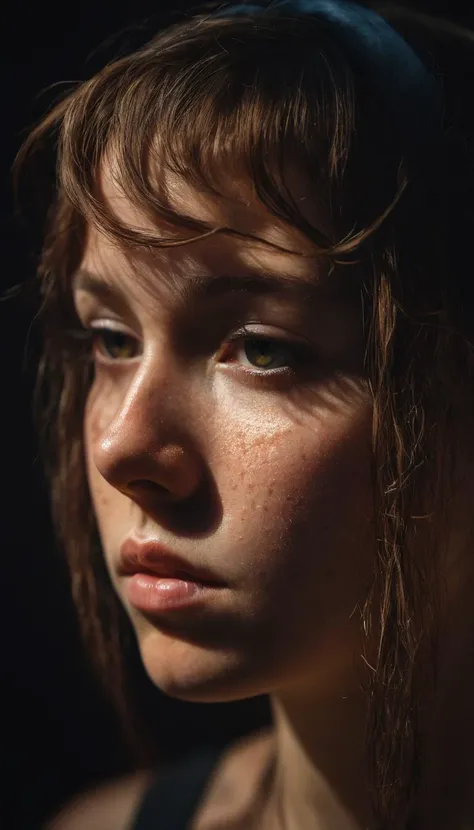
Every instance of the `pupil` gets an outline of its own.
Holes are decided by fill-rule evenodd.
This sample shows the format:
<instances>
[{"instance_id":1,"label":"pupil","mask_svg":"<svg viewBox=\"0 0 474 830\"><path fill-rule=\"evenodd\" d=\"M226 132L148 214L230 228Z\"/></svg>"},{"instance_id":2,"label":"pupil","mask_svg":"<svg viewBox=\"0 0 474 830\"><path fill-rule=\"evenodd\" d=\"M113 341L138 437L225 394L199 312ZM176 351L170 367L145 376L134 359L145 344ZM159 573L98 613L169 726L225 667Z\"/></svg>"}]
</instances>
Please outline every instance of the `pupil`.
<instances>
[{"instance_id":1,"label":"pupil","mask_svg":"<svg viewBox=\"0 0 474 830\"><path fill-rule=\"evenodd\" d=\"M105 343L106 349L112 354L122 353L124 349L127 350L127 339L125 335L119 332L107 332L105 335Z\"/></svg>"},{"instance_id":2,"label":"pupil","mask_svg":"<svg viewBox=\"0 0 474 830\"><path fill-rule=\"evenodd\" d=\"M272 343L264 340L253 340L245 344L246 357L249 361L254 363L258 366L266 367L272 362L274 346Z\"/></svg>"}]
</instances>

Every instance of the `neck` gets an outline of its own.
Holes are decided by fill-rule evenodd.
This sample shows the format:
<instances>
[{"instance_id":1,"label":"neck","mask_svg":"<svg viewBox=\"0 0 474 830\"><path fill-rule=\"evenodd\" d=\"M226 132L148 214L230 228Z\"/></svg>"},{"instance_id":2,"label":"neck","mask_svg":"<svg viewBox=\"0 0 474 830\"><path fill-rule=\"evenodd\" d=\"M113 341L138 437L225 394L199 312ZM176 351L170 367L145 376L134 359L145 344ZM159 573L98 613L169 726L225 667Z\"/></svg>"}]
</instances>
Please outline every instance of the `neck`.
<instances>
[{"instance_id":1,"label":"neck","mask_svg":"<svg viewBox=\"0 0 474 830\"><path fill-rule=\"evenodd\" d=\"M365 731L366 709L362 693L358 691L351 695L324 700L315 699L314 694L300 692L271 696L275 733L275 761L273 781L268 803L266 825L273 830L365 830L371 826L365 755Z\"/></svg>"}]
</instances>

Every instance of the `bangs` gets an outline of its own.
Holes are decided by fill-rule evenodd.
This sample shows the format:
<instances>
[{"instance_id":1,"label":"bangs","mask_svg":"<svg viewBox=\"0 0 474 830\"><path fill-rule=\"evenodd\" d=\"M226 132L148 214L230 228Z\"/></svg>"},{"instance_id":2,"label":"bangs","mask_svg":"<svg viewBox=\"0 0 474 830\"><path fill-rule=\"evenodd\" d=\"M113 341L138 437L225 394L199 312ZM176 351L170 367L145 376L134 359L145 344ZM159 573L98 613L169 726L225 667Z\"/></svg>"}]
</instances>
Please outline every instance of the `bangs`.
<instances>
[{"instance_id":1,"label":"bangs","mask_svg":"<svg viewBox=\"0 0 474 830\"><path fill-rule=\"evenodd\" d=\"M157 247L181 244L219 232L251 237L231 227L213 225L174 209L167 182L173 176L181 177L197 191L218 198L229 198L229 191L241 177L248 180L257 199L278 218L299 228L321 251L334 253L350 248L377 226L392 206L400 182L392 174L389 189L380 187L381 176L369 171L358 153L358 177L365 181L364 208L355 217L343 213L342 205L348 206L346 174L353 153L357 123L355 79L345 59L321 23L300 19L265 16L265 20L198 17L168 29L137 53L113 63L63 101L60 122L58 166L60 189L82 218L122 243ZM152 223L158 220L171 230L167 237L121 223L102 194L99 175L106 166L127 199ZM287 181L291 169L302 174L326 231L312 225L300 210Z\"/></svg>"}]
</instances>

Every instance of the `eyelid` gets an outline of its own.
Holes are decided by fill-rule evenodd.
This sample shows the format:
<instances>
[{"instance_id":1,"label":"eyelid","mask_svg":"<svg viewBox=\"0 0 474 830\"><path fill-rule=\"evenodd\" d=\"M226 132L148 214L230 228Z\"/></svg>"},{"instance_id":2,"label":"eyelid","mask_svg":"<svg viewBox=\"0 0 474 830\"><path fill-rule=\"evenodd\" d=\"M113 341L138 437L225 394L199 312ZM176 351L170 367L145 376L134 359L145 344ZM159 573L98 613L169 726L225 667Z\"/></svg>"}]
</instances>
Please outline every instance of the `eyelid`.
<instances>
[{"instance_id":1,"label":"eyelid","mask_svg":"<svg viewBox=\"0 0 474 830\"><path fill-rule=\"evenodd\" d=\"M268 326L259 325L259 330L252 329L246 324L228 336L222 344L218 354L219 361L224 365L229 365L235 372L235 366L239 366L239 371L256 379L260 378L261 383L270 383L274 380L292 377L293 378L311 364L317 355L315 345L306 338L296 335L290 337L282 335L282 330L278 328L278 335L273 334L275 330ZM290 355L288 364L272 368L252 368L246 367L238 361L228 361L224 359L229 357L229 352L234 352L237 346L251 340L267 342L275 345L279 349L287 350ZM289 334L285 330L284 335Z\"/></svg>"},{"instance_id":2,"label":"eyelid","mask_svg":"<svg viewBox=\"0 0 474 830\"><path fill-rule=\"evenodd\" d=\"M283 329L276 327L259 323L250 323L243 324L226 338L226 342L232 342L247 337L284 343L288 345L300 346L314 349L316 347L314 342L310 339L287 329Z\"/></svg>"},{"instance_id":3,"label":"eyelid","mask_svg":"<svg viewBox=\"0 0 474 830\"><path fill-rule=\"evenodd\" d=\"M137 334L122 322L113 318L100 318L92 320L88 323L86 323L84 327L95 330L102 330L106 329L124 333L136 339L140 339Z\"/></svg>"},{"instance_id":4,"label":"eyelid","mask_svg":"<svg viewBox=\"0 0 474 830\"><path fill-rule=\"evenodd\" d=\"M93 325L112 322L115 325L123 325L126 330L135 336L137 336L136 332L140 331L141 327L138 319L129 306L116 305L113 301L109 302L101 298L95 296L86 291L80 289L73 292L72 299L76 314L84 327L89 328Z\"/></svg>"},{"instance_id":5,"label":"eyelid","mask_svg":"<svg viewBox=\"0 0 474 830\"><path fill-rule=\"evenodd\" d=\"M106 282L93 280L91 287L87 284L78 283L73 285L72 292L72 299L76 307L81 306L87 307L95 310L97 314L103 312L115 314L121 317L126 316L135 316L132 307L128 293L118 286L114 286L110 283Z\"/></svg>"}]
</instances>

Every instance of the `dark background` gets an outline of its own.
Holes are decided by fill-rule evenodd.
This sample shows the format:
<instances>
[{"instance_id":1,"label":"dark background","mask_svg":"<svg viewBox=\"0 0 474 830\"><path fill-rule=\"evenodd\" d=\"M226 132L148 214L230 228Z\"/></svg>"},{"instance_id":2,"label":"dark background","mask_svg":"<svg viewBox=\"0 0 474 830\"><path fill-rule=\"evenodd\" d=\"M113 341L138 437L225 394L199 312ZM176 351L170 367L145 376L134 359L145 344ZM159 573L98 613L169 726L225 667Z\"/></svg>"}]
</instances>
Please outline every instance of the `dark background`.
<instances>
[{"instance_id":1,"label":"dark background","mask_svg":"<svg viewBox=\"0 0 474 830\"><path fill-rule=\"evenodd\" d=\"M131 762L112 712L92 674L80 646L64 565L54 545L48 514L47 496L36 457L36 445L31 417L31 392L38 343L34 335L28 338L32 314L16 301L0 302L1 369L0 394L1 431L0 522L0 628L1 634L0 703L0 826L13 830L34 830L64 799L96 782L129 769ZM87 78L118 50L117 45L103 45L113 34L163 9L170 3L118 3L83 0L78 3L13 4L2 14L0 64L0 115L2 198L0 211L1 271L0 291L25 280L33 273L39 242L39 225L27 226L15 215L11 184L11 164L27 130L45 111L58 91L46 89L57 82ZM141 680L146 692L148 719L163 753L179 752L201 741L227 741L265 721L268 716L265 700L223 705L199 706L169 700ZM408 6L440 13L454 21L474 25L474 13L462 8L461 2L428 0ZM138 45L144 36L136 31L124 36L131 46ZM473 64L456 68L472 81ZM172 8L186 8L184 0Z\"/></svg>"}]
</instances>

